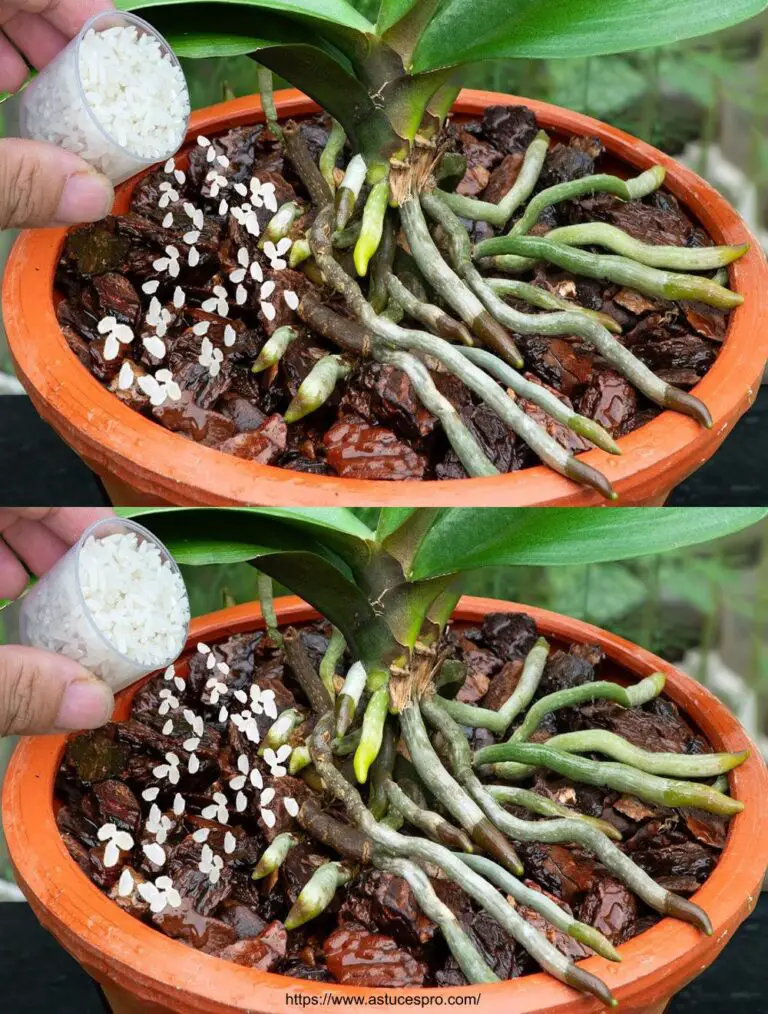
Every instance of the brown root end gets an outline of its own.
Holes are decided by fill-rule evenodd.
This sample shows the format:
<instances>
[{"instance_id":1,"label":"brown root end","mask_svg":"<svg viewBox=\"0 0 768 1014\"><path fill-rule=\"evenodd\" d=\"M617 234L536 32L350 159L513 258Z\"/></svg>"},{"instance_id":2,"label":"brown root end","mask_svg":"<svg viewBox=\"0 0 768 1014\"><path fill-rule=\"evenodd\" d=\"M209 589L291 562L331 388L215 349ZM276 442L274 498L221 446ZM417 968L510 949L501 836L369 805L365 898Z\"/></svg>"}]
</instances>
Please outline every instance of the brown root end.
<instances>
[{"instance_id":1,"label":"brown root end","mask_svg":"<svg viewBox=\"0 0 768 1014\"><path fill-rule=\"evenodd\" d=\"M581 484L591 487L601 494L606 499L612 501L618 500L618 495L607 478L600 471L571 456L566 464L565 473L568 477Z\"/></svg>"},{"instance_id":2,"label":"brown root end","mask_svg":"<svg viewBox=\"0 0 768 1014\"><path fill-rule=\"evenodd\" d=\"M474 344L471 334L465 325L455 320L446 314L442 314L438 319L436 323L436 327L440 335L450 341L459 343L471 348Z\"/></svg>"},{"instance_id":3,"label":"brown root end","mask_svg":"<svg viewBox=\"0 0 768 1014\"><path fill-rule=\"evenodd\" d=\"M713 930L710 918L705 911L693 902L674 894L668 893L664 913L694 926L708 936L712 936Z\"/></svg>"},{"instance_id":4,"label":"brown root end","mask_svg":"<svg viewBox=\"0 0 768 1014\"><path fill-rule=\"evenodd\" d=\"M483 818L472 830L472 839L484 851L492 855L508 869L517 876L521 876L524 872L523 864L512 846L505 837L487 818Z\"/></svg>"},{"instance_id":5,"label":"brown root end","mask_svg":"<svg viewBox=\"0 0 768 1014\"><path fill-rule=\"evenodd\" d=\"M613 1008L618 1007L618 1002L614 997L607 985L597 977L573 965L571 965L565 975L565 981L577 990L591 994L601 1001L605 1006Z\"/></svg>"},{"instance_id":6,"label":"brown root end","mask_svg":"<svg viewBox=\"0 0 768 1014\"><path fill-rule=\"evenodd\" d=\"M441 843L447 847L471 854L474 850L470 839L464 832L445 821L442 822L437 830L437 835Z\"/></svg>"},{"instance_id":7,"label":"brown root end","mask_svg":"<svg viewBox=\"0 0 768 1014\"><path fill-rule=\"evenodd\" d=\"M665 397L665 406L690 417L694 419L707 429L711 429L713 425L713 420L710 412L706 405L693 395L668 385Z\"/></svg>"},{"instance_id":8,"label":"brown root end","mask_svg":"<svg viewBox=\"0 0 768 1014\"><path fill-rule=\"evenodd\" d=\"M484 311L474 319L471 326L473 331L486 345L506 362L518 370L524 366L524 360L517 346L504 328L486 311Z\"/></svg>"}]
</instances>

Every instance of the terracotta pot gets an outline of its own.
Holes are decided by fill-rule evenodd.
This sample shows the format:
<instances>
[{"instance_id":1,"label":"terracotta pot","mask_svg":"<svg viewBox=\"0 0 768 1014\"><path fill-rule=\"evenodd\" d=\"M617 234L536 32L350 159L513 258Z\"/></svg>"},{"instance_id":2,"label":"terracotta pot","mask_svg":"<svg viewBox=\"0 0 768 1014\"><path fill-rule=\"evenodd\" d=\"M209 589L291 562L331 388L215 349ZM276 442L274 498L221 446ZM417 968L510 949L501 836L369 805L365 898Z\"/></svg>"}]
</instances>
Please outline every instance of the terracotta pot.
<instances>
[{"instance_id":1,"label":"terracotta pot","mask_svg":"<svg viewBox=\"0 0 768 1014\"><path fill-rule=\"evenodd\" d=\"M42 924L103 987L116 1014L289 1014L286 997L297 992L318 998L329 992L366 998L386 991L315 983L248 969L195 951L134 919L105 897L72 860L56 828L53 803L54 781L67 740L64 736L24 739L14 754L6 776L2 805L4 828L18 882ZM616 995L624 1014L661 1014L672 995L711 964L756 903L768 860L768 775L755 746L749 760L731 775L731 794L747 803L745 810L731 821L727 844L712 875L694 897L711 917L715 933L709 938L682 922L666 919L620 947L621 965L593 956L583 966L603 978ZM737 721L711 693L672 666L647 651L599 628L547 611L489 599L464 598L454 614L457 620L477 622L492 610L525 609L553 642L599 643L606 653L605 674L642 678L659 669L667 675L666 691L718 751L742 750L749 741ZM444 997L480 993L483 1010L501 1014L589 1014L600 1008L595 1000L582 996L543 973L501 983L441 990ZM264 626L258 605L248 603L193 620L186 652L194 651L198 640L215 643L231 635ZM318 616L312 608L292 597L276 603L280 624L305 622ZM115 718L127 718L136 685L119 694ZM415 995L434 995L434 990L411 990Z\"/></svg>"},{"instance_id":2,"label":"terracotta pot","mask_svg":"<svg viewBox=\"0 0 768 1014\"><path fill-rule=\"evenodd\" d=\"M122 505L210 505L241 504L450 506L458 502L485 506L598 505L604 502L596 495L542 466L503 476L439 482L401 482L363 481L308 475L245 461L194 443L144 418L118 401L75 359L59 329L54 312L53 279L65 235L64 229L22 233L7 264L3 294L5 325L18 374L40 414L102 479L114 503ZM755 398L768 354L768 332L762 324L768 312L768 270L759 246L731 206L701 178L658 150L606 124L553 105L494 92L463 91L455 106L456 114L477 115L493 103L526 102L552 136L592 135L600 138L615 161L611 169L628 176L659 162L667 168L667 187L718 243L738 243L750 237L753 249L731 269L731 285L746 296L746 303L733 314L724 347L715 365L694 391L712 411L715 426L708 432L690 419L668 411L619 441L623 454L619 458L595 449L583 458L609 476L624 506L662 504L672 489L711 457ZM259 99L250 96L196 112L192 117L189 140L203 132L212 135L263 119ZM281 117L300 117L316 111L316 105L296 91L279 93L277 103ZM132 187L130 182L120 189L116 212L126 212Z\"/></svg>"}]
</instances>

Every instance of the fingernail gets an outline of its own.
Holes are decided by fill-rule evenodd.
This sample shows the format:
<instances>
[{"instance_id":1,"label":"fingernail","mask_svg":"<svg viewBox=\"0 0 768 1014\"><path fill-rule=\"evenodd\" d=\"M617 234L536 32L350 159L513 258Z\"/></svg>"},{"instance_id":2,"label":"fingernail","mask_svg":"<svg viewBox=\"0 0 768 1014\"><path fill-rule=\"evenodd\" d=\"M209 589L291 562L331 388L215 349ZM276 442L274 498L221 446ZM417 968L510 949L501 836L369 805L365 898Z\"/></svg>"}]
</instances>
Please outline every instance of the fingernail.
<instances>
[{"instance_id":1,"label":"fingernail","mask_svg":"<svg viewBox=\"0 0 768 1014\"><path fill-rule=\"evenodd\" d=\"M109 721L114 705L113 694L106 684L100 681L91 679L77 679L67 685L60 707L55 726L61 730L73 730L97 728Z\"/></svg>"},{"instance_id":2,"label":"fingernail","mask_svg":"<svg viewBox=\"0 0 768 1014\"><path fill-rule=\"evenodd\" d=\"M95 172L82 171L72 174L66 181L55 217L56 221L64 224L95 221L105 217L111 209L114 199L114 192L111 184L107 178Z\"/></svg>"}]
</instances>

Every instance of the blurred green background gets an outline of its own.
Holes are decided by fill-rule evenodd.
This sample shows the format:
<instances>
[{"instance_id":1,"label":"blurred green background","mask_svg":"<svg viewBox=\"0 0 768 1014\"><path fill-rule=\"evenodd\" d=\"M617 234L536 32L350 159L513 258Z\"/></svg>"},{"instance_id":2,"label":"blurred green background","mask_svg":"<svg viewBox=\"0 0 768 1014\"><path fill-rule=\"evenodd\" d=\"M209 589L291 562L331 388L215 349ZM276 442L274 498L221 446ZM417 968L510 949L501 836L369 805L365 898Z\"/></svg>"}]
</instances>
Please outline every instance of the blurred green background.
<instances>
[{"instance_id":1,"label":"blurred green background","mask_svg":"<svg viewBox=\"0 0 768 1014\"><path fill-rule=\"evenodd\" d=\"M581 111L616 125L679 157L707 178L730 199L768 248L768 130L768 14L733 29L673 46L620 56L601 57L584 60L499 62L467 69L466 85L545 100ZM256 66L246 57L184 62L194 108L256 91ZM354 0L356 6L369 17L375 14L378 0ZM0 270L13 238L8 233L0 235ZM0 371L12 372L3 339L0 335ZM8 133L13 133L12 106L6 112Z\"/></svg>"},{"instance_id":2,"label":"blurred green background","mask_svg":"<svg viewBox=\"0 0 768 1014\"><path fill-rule=\"evenodd\" d=\"M704 546L627 562L559 568L527 567L480 571L467 577L466 593L490 596L547 608L589 621L636 642L675 663L714 692L731 708L768 755L768 519L751 529ZM227 606L257 598L255 571L247 564L239 565L183 568L194 616ZM0 741L0 780L13 746L11 740ZM11 877L0 833L0 880Z\"/></svg>"}]
</instances>

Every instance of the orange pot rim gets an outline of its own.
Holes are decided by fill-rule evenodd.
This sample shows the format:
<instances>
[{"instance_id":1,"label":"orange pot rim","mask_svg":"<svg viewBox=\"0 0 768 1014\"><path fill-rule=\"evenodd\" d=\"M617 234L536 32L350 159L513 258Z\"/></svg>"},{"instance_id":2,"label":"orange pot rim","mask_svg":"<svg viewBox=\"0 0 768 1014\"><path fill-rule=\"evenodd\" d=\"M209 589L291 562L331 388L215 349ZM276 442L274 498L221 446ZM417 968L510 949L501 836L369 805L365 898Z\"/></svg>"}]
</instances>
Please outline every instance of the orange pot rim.
<instances>
[{"instance_id":1,"label":"orange pot rim","mask_svg":"<svg viewBox=\"0 0 768 1014\"><path fill-rule=\"evenodd\" d=\"M42 924L97 978L115 983L146 1003L162 1004L172 1011L192 1012L286 1014L286 996L299 992L319 998L329 992L364 998L393 991L312 982L246 968L196 951L140 922L113 903L84 874L69 855L55 823L53 803L54 781L67 740L65 736L24 738L12 757L5 781L2 810L9 851L21 887ZM741 923L755 907L768 860L768 777L760 753L725 706L705 688L654 654L600 628L542 609L491 599L468 597L461 600L453 617L476 622L493 610L522 610L533 616L541 632L559 640L599 643L610 660L640 678L661 670L667 678L666 693L691 716L716 750L752 749L751 757L731 774L731 793L748 804L730 823L727 844L714 871L694 897L712 919L714 934L707 938L690 926L668 918L620 947L621 965L594 956L579 964L606 980L623 1009L632 1010L675 993L713 961ZM591 1014L600 1004L541 973L494 984L441 989L443 998L480 994L484 1009L519 1014ZM185 653L192 651L199 640L215 642L233 634L264 627L258 603L248 603L194 619ZM279 623L302 623L319 615L310 606L293 597L276 602ZM139 683L119 694L117 715L125 718ZM421 996L434 995L434 989L407 990Z\"/></svg>"},{"instance_id":2,"label":"orange pot rim","mask_svg":"<svg viewBox=\"0 0 768 1014\"><path fill-rule=\"evenodd\" d=\"M542 465L492 478L392 482L309 475L247 461L195 443L132 410L100 384L71 352L57 323L53 300L54 276L67 230L54 229L23 232L8 260L3 287L4 318L10 348L19 376L39 412L94 469L104 468L122 482L174 504L211 505L239 503L358 506L387 504L405 506L449 506L458 502L488 506L543 505L603 505L603 499ZM491 103L524 103L534 110L542 127L574 135L595 135L632 170L641 171L658 162L667 169L666 186L719 244L751 242L750 253L731 267L731 286L746 296L745 304L732 313L726 340L714 365L694 390L708 406L715 422L711 431L669 410L619 440L620 458L595 449L579 457L608 475L624 503L660 501L670 489L706 461L755 400L768 353L768 332L762 324L768 313L768 268L759 244L738 214L714 188L672 158L632 136L592 118L550 104L494 92L463 90L453 109L456 113L476 115ZM259 98L246 96L193 113L187 143L201 133L216 134L235 126L264 121ZM281 117L304 116L317 111L317 104L293 89L276 94ZM121 186L116 209L126 211L132 184Z\"/></svg>"}]
</instances>

